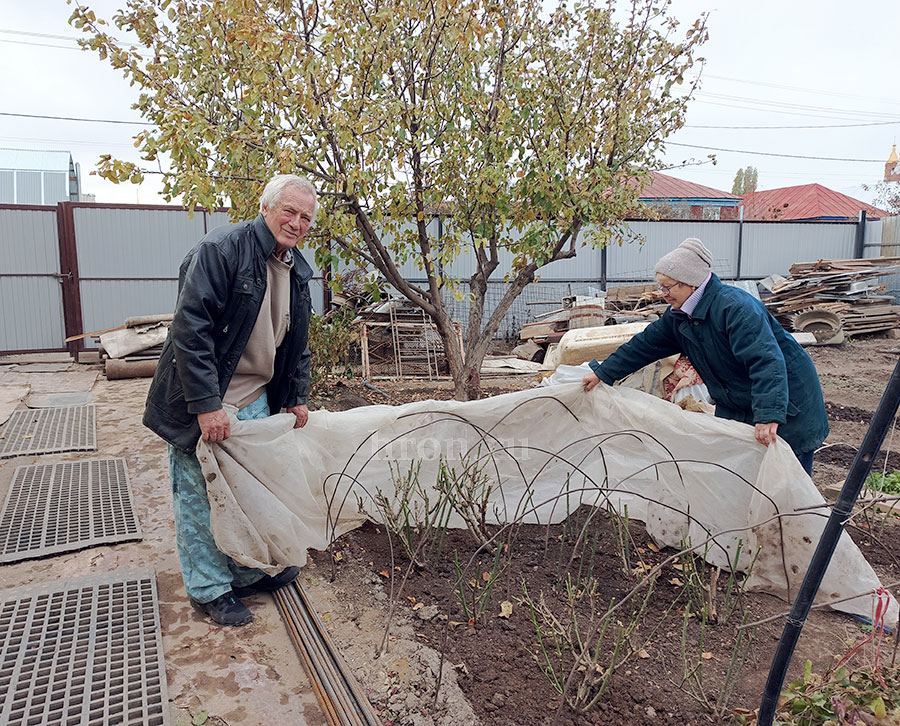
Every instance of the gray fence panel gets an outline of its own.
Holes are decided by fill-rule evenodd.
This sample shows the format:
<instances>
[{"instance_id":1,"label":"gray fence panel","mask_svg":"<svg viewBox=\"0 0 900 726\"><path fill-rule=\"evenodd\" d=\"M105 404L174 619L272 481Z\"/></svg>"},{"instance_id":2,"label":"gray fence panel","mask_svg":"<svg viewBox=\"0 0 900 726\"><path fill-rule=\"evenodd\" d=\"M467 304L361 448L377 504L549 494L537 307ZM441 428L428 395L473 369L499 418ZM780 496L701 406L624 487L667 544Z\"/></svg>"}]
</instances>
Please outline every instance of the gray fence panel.
<instances>
[{"instance_id":1,"label":"gray fence panel","mask_svg":"<svg viewBox=\"0 0 900 726\"><path fill-rule=\"evenodd\" d=\"M642 241L609 247L607 276L610 281L623 280L652 280L654 267L658 259L673 249L685 239L691 237L699 238L710 251L713 258L713 270L723 277L733 277L736 273L736 261L738 230L738 222L670 221L629 221L628 226L633 234L639 235Z\"/></svg>"},{"instance_id":2,"label":"gray fence panel","mask_svg":"<svg viewBox=\"0 0 900 726\"><path fill-rule=\"evenodd\" d=\"M79 273L82 278L155 278L177 277L178 268L184 256L205 234L204 219L202 212L194 214L191 220L188 212L177 208L170 210L77 207L73 210L79 262Z\"/></svg>"},{"instance_id":3,"label":"gray fence panel","mask_svg":"<svg viewBox=\"0 0 900 726\"><path fill-rule=\"evenodd\" d=\"M232 223L231 222L228 212L220 211L207 213L207 228L209 232L217 227Z\"/></svg>"},{"instance_id":4,"label":"gray fence panel","mask_svg":"<svg viewBox=\"0 0 900 726\"><path fill-rule=\"evenodd\" d=\"M21 274L42 274L53 275L59 272L59 252L56 211L53 207L43 210L15 209L0 209L0 274L12 273Z\"/></svg>"},{"instance_id":5,"label":"gray fence panel","mask_svg":"<svg viewBox=\"0 0 900 726\"><path fill-rule=\"evenodd\" d=\"M15 173L12 171L0 170L0 204L11 204L15 202Z\"/></svg>"},{"instance_id":6,"label":"gray fence panel","mask_svg":"<svg viewBox=\"0 0 900 726\"><path fill-rule=\"evenodd\" d=\"M869 258L878 257L884 255L882 248L882 234L883 222L880 218L873 220L868 220L865 224L865 233L863 253L863 258Z\"/></svg>"},{"instance_id":7,"label":"gray fence panel","mask_svg":"<svg viewBox=\"0 0 900 726\"><path fill-rule=\"evenodd\" d=\"M25 204L38 205L42 204L42 177L41 172L25 171L16 171L16 203L21 204Z\"/></svg>"},{"instance_id":8,"label":"gray fence panel","mask_svg":"<svg viewBox=\"0 0 900 726\"><path fill-rule=\"evenodd\" d=\"M77 207L73 209L81 282L82 320L85 331L99 330L121 325L127 317L171 312L174 307L177 285L178 268L184 256L205 234L204 216L201 211L192 216L184 210ZM123 280L119 278L160 278L139 280Z\"/></svg>"},{"instance_id":9,"label":"gray fence panel","mask_svg":"<svg viewBox=\"0 0 900 726\"><path fill-rule=\"evenodd\" d=\"M68 174L64 172L49 172L45 171L43 174L43 204L54 204L61 201L69 201L69 181Z\"/></svg>"},{"instance_id":10,"label":"gray fence panel","mask_svg":"<svg viewBox=\"0 0 900 726\"><path fill-rule=\"evenodd\" d=\"M11 351L64 349L64 327L60 283L56 278L11 277L0 277L0 308L3 312L0 318L0 350Z\"/></svg>"},{"instance_id":11,"label":"gray fence panel","mask_svg":"<svg viewBox=\"0 0 900 726\"><path fill-rule=\"evenodd\" d=\"M44 210L14 209L0 209L0 327L0 350L12 351L19 350L61 349L64 345L64 330L62 304L56 210L51 208Z\"/></svg>"},{"instance_id":12,"label":"gray fence panel","mask_svg":"<svg viewBox=\"0 0 900 726\"><path fill-rule=\"evenodd\" d=\"M787 275L791 265L797 262L815 261L819 259L834 258L840 259L853 257L856 228L855 224L833 223L764 223L744 222L742 276L762 278L773 273Z\"/></svg>"},{"instance_id":13,"label":"gray fence panel","mask_svg":"<svg viewBox=\"0 0 900 726\"><path fill-rule=\"evenodd\" d=\"M80 285L82 302L82 318L85 331L95 331L122 325L128 317L169 313L173 312L177 293L177 280L170 281L154 280L82 280ZM110 301L114 301L115 307L109 308Z\"/></svg>"}]
</instances>

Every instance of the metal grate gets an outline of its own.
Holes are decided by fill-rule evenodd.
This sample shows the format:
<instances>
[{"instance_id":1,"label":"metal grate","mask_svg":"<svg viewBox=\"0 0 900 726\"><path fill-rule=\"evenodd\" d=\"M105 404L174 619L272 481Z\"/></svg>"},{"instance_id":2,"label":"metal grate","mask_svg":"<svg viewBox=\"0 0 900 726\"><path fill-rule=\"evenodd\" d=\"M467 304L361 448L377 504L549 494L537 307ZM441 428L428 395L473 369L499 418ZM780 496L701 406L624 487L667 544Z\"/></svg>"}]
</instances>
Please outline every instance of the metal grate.
<instances>
[{"instance_id":1,"label":"metal grate","mask_svg":"<svg viewBox=\"0 0 900 726\"><path fill-rule=\"evenodd\" d=\"M0 592L0 726L99 726L120 725L163 726L169 723L166 685L154 575L151 569L141 569L88 578L69 579L48 586Z\"/></svg>"},{"instance_id":2,"label":"metal grate","mask_svg":"<svg viewBox=\"0 0 900 726\"><path fill-rule=\"evenodd\" d=\"M8 458L21 455L76 451L97 450L96 439L95 409L93 405L27 410L16 410L0 432L0 458Z\"/></svg>"},{"instance_id":3,"label":"metal grate","mask_svg":"<svg viewBox=\"0 0 900 726\"><path fill-rule=\"evenodd\" d=\"M124 459L92 459L20 467L16 470L0 516L0 563L12 562L107 543L141 539L141 533L134 509L126 466Z\"/></svg>"}]
</instances>

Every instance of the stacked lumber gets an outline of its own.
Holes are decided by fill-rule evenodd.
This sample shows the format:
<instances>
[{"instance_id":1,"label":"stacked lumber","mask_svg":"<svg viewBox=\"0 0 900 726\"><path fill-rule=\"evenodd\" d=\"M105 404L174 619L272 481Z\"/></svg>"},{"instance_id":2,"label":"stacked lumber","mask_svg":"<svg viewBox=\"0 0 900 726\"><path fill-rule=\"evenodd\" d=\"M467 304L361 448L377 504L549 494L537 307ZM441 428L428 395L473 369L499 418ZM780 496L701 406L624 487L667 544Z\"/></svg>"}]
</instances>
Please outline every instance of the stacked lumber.
<instances>
[{"instance_id":1,"label":"stacked lumber","mask_svg":"<svg viewBox=\"0 0 900 726\"><path fill-rule=\"evenodd\" d=\"M835 259L798 263L791 266L789 277L776 279L771 286L771 295L764 300L768 309L788 331L794 314L814 308L833 312L841 318L843 331L848 335L858 335L900 328L900 306L894 304L894 298L877 279L900 272L900 257L882 257L878 258L842 260Z\"/></svg>"},{"instance_id":2,"label":"stacked lumber","mask_svg":"<svg viewBox=\"0 0 900 726\"><path fill-rule=\"evenodd\" d=\"M571 296L559 301L562 307L534 316L535 320L522 325L519 336L521 341L533 341L540 344L558 342L568 330L640 322L651 322L664 312L667 306L662 300L655 284L634 284L608 288L603 299L584 296Z\"/></svg>"}]
</instances>

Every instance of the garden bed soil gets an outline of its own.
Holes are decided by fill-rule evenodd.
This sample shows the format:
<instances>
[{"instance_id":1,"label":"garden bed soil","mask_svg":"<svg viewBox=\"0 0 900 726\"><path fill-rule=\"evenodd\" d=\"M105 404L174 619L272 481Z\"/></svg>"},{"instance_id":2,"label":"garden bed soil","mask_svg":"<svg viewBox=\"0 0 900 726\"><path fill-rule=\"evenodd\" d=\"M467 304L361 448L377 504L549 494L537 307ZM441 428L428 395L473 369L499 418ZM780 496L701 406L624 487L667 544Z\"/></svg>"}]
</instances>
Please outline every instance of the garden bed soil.
<instances>
[{"instance_id":1,"label":"garden bed soil","mask_svg":"<svg viewBox=\"0 0 900 726\"><path fill-rule=\"evenodd\" d=\"M524 525L499 559L506 564L496 583L488 584L496 560L464 531L449 531L439 554L419 566L410 566L398 542L389 539L383 526L369 524L342 537L331 552L316 553L303 572L303 582L332 635L385 724L551 724L620 726L645 723L681 725L730 722L736 712L750 713L757 708L790 604L762 593L744 593L738 601L729 596L729 572L720 572L714 599L719 621L702 623L690 598L700 593L686 584L702 571L681 557L663 564L648 600L645 588L616 614L612 628L639 622L629 639L631 655L617 665L597 706L582 714L570 708L552 683L554 677L565 680L572 667L570 654L560 659L545 631L539 639L525 591L538 603L541 594L558 617L571 612L567 604L567 573L575 583L592 575L596 583L595 614L632 591L651 568L676 554L671 550L658 551L639 522L630 522L629 557L622 557L622 527L605 515L594 515L581 546L573 546L590 510L582 507L564 523L548 527ZM841 486L897 360L894 340L872 337L838 346L809 349L820 373L832 427L827 447L816 456L813 479L823 491ZM828 610L812 611L793 656L789 679L798 677L807 658L821 674L868 634L860 621ZM316 403L327 408L452 397L450 383L378 382L379 393L351 380L336 383ZM900 568L890 546L900 533L896 519L860 513L848 529L886 585L897 581ZM738 678L727 678L742 617L758 624ZM521 377L488 381L485 392L493 395L531 385ZM884 450L900 448L890 435L874 466L900 469L900 455ZM608 638L594 662L586 665L600 677L611 663ZM575 605L583 628L592 615L587 593ZM873 649L864 647L851 664L871 664ZM476 613L470 599L485 595L483 612ZM460 582L470 605L463 609ZM708 584L711 571L703 567L703 581ZM632 616L633 608L644 609L639 619Z\"/></svg>"}]
</instances>

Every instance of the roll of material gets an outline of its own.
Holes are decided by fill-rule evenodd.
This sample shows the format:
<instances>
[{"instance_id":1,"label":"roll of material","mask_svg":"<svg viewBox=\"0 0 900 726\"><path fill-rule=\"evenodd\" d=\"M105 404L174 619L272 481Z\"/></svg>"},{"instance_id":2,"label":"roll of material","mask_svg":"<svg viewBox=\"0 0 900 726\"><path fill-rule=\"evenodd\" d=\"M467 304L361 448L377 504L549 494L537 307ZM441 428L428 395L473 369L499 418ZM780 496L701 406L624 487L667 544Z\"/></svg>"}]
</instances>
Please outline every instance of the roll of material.
<instances>
[{"instance_id":1,"label":"roll of material","mask_svg":"<svg viewBox=\"0 0 900 726\"><path fill-rule=\"evenodd\" d=\"M129 361L121 359L111 359L106 360L105 367L105 371L107 379L113 380L133 378L150 377L154 375L157 365L159 359Z\"/></svg>"},{"instance_id":2,"label":"roll of material","mask_svg":"<svg viewBox=\"0 0 900 726\"><path fill-rule=\"evenodd\" d=\"M124 327L131 328L163 322L172 322L174 315L172 312L167 314L160 314L130 317L126 318Z\"/></svg>"}]
</instances>

